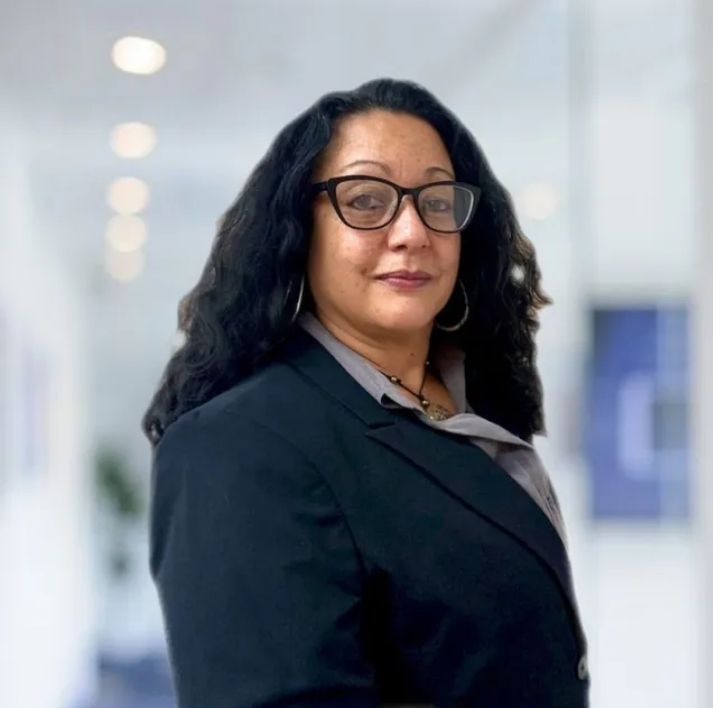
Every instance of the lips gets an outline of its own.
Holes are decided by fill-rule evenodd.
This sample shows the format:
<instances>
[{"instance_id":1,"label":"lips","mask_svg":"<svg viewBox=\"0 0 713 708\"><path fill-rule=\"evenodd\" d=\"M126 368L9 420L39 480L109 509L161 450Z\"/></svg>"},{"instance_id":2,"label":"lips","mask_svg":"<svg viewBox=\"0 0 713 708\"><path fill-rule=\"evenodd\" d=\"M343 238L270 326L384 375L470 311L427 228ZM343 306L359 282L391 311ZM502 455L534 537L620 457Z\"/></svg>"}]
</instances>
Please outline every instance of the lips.
<instances>
[{"instance_id":1,"label":"lips","mask_svg":"<svg viewBox=\"0 0 713 708\"><path fill-rule=\"evenodd\" d=\"M432 276L428 273L423 271L411 271L401 270L383 274L376 277L379 279L398 280L407 281L423 281L430 280Z\"/></svg>"}]
</instances>

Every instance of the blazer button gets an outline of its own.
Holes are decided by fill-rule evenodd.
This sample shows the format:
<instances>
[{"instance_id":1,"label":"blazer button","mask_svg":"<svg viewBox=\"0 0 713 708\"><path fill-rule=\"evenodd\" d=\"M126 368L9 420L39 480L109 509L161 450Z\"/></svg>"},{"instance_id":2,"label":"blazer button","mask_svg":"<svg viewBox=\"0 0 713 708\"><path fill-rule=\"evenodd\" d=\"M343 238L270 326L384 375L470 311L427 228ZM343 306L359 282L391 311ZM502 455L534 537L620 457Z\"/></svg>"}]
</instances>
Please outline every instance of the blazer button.
<instances>
[{"instance_id":1,"label":"blazer button","mask_svg":"<svg viewBox=\"0 0 713 708\"><path fill-rule=\"evenodd\" d=\"M580 659L578 663L577 670L577 674L579 679L584 681L589 677L587 659L586 655L583 655Z\"/></svg>"}]
</instances>

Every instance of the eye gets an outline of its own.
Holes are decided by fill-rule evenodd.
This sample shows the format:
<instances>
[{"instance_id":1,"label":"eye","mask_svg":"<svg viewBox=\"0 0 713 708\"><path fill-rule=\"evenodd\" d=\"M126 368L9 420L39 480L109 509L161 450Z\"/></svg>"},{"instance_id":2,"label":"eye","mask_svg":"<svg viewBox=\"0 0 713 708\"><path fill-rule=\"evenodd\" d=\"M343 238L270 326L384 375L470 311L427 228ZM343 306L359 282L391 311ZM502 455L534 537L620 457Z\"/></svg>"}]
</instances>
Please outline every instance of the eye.
<instances>
[{"instance_id":1,"label":"eye","mask_svg":"<svg viewBox=\"0 0 713 708\"><path fill-rule=\"evenodd\" d=\"M366 210L383 208L384 204L376 195L369 193L364 193L349 200L347 206L360 210Z\"/></svg>"},{"instance_id":2,"label":"eye","mask_svg":"<svg viewBox=\"0 0 713 708\"><path fill-rule=\"evenodd\" d=\"M425 200L424 205L425 209L430 212L445 212L452 211L452 203L444 199L434 198L429 199Z\"/></svg>"},{"instance_id":3,"label":"eye","mask_svg":"<svg viewBox=\"0 0 713 708\"><path fill-rule=\"evenodd\" d=\"M338 198L342 206L357 211L383 211L395 200L396 196L394 192L386 186L379 184L366 184L363 182L352 185L352 187L338 192Z\"/></svg>"}]
</instances>

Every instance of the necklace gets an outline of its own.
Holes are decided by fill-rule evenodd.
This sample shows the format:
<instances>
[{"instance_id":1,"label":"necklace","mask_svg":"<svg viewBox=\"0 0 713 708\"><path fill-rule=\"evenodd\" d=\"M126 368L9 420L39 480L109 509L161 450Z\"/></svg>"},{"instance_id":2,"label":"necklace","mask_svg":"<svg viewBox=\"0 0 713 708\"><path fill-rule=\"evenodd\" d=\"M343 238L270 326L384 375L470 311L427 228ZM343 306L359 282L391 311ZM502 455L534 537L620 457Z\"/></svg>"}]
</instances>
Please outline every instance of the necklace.
<instances>
[{"instance_id":1,"label":"necklace","mask_svg":"<svg viewBox=\"0 0 713 708\"><path fill-rule=\"evenodd\" d=\"M423 378L418 393L405 385L399 377L382 371L374 362L369 359L368 360L378 368L380 372L393 383L400 386L413 395L418 398L420 404L429 419L435 421L441 421L451 417L451 413L444 407L436 403L429 401L423 394L423 390L425 383L428 370L430 366L430 361L426 359Z\"/></svg>"}]
</instances>

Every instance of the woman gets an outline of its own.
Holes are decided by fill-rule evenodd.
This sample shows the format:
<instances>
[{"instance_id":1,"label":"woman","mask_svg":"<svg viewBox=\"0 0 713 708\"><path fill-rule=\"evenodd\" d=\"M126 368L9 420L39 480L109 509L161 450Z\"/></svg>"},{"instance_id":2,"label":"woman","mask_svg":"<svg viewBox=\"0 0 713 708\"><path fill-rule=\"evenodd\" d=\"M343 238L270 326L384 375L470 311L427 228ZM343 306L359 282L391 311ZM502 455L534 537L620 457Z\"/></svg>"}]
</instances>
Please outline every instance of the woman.
<instances>
[{"instance_id":1,"label":"woman","mask_svg":"<svg viewBox=\"0 0 713 708\"><path fill-rule=\"evenodd\" d=\"M223 219L204 272L179 311L186 342L173 356L142 425L155 447L151 520L151 570L162 604L179 705L183 708L295 706L366 707L399 704L449 706L574 708L588 705L587 643L579 619L557 499L532 444L533 434L543 432L542 394L535 364L536 311L546 303L532 246L520 232L508 193L494 177L479 146L454 115L418 84L384 79L323 97L282 130Z\"/></svg>"}]
</instances>

